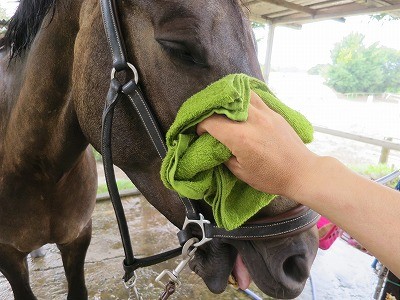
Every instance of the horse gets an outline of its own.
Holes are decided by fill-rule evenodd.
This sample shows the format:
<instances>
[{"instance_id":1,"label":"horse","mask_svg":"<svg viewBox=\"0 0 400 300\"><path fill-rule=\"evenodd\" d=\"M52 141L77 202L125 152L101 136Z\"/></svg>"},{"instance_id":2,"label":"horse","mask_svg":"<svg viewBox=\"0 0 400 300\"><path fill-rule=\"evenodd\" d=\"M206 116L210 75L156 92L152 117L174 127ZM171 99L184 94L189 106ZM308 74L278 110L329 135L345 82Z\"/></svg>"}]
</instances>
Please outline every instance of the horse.
<instances>
[{"instance_id":1,"label":"horse","mask_svg":"<svg viewBox=\"0 0 400 300\"><path fill-rule=\"evenodd\" d=\"M68 284L68 299L87 299L84 272L84 260L91 237L91 217L95 204L97 181L96 167L90 145L101 152L101 118L112 65L98 0L22 0L10 22L5 36L0 44L0 270L11 284L15 299L36 299L29 285L29 276L26 259L28 253L47 243L55 243L60 251ZM167 131L174 119L179 107L185 100L211 83L230 73L243 73L262 79L251 28L245 9L239 0L127 0L117 2L128 58L138 69L141 88L163 131ZM295 298L303 289L317 251L317 233L315 227L286 237L266 240L247 240L215 239L199 248L189 266L202 278L209 291L220 293L226 289L229 275L234 272L239 283L251 280L265 293L280 298ZM151 204L176 226L181 228L185 217L183 205L177 195L163 186L159 176L161 162L135 110L124 100L115 107L112 143L114 163L124 171ZM256 215L262 217L273 217L296 207L297 202L279 197ZM208 220L213 220L211 209L202 201L199 208Z\"/></svg>"}]
</instances>

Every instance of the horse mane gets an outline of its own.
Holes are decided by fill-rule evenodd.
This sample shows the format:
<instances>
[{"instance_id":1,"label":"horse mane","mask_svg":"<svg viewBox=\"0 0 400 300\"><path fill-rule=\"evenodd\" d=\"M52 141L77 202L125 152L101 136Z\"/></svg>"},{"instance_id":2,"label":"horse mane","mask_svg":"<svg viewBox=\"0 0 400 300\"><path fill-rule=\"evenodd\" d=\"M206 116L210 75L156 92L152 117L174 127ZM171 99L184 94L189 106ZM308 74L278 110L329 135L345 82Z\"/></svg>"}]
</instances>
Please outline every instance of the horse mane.
<instances>
[{"instance_id":1,"label":"horse mane","mask_svg":"<svg viewBox=\"0 0 400 300\"><path fill-rule=\"evenodd\" d=\"M43 21L48 12L52 9L54 14L55 4L57 0L20 0L20 3L15 13L9 22L7 30L4 36L0 41L0 49L4 47L10 49L11 58L22 55L22 53L30 47L35 37L38 32Z\"/></svg>"}]
</instances>

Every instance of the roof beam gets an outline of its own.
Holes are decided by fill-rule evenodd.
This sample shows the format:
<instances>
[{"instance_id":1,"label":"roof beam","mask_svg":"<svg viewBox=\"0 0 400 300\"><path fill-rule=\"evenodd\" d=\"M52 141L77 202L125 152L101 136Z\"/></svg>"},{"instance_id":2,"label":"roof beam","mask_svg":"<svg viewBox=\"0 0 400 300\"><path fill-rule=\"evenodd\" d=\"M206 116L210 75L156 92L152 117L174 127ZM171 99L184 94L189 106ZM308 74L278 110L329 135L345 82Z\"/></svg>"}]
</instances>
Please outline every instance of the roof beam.
<instances>
[{"instance_id":1,"label":"roof beam","mask_svg":"<svg viewBox=\"0 0 400 300\"><path fill-rule=\"evenodd\" d=\"M316 14L310 17L306 16L294 16L294 15L286 17L281 17L273 19L271 23L276 24L301 23L305 23L309 22L326 20L358 15L365 15L377 13L391 12L392 11L400 10L400 4L396 4L394 5L381 7L363 8L354 10L347 10L344 8L340 10L333 12L326 11L320 12L316 12Z\"/></svg>"},{"instance_id":2,"label":"roof beam","mask_svg":"<svg viewBox=\"0 0 400 300\"><path fill-rule=\"evenodd\" d=\"M272 4L290 9L296 11L305 13L311 15L315 15L316 12L317 11L306 6L302 6L285 0L262 0L261 2L269 3Z\"/></svg>"},{"instance_id":3,"label":"roof beam","mask_svg":"<svg viewBox=\"0 0 400 300\"><path fill-rule=\"evenodd\" d=\"M258 15L254 14L250 14L249 19L250 17L250 21L251 21L263 24L271 24L271 19Z\"/></svg>"}]
</instances>

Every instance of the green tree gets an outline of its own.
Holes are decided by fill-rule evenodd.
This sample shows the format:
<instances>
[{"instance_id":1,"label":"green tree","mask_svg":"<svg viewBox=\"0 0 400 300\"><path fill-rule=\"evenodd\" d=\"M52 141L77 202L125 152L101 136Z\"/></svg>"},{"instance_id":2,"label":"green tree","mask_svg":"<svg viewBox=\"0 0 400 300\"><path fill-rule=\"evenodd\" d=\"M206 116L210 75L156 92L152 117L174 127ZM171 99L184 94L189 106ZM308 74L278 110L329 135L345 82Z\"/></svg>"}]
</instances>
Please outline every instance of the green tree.
<instances>
[{"instance_id":1,"label":"green tree","mask_svg":"<svg viewBox=\"0 0 400 300\"><path fill-rule=\"evenodd\" d=\"M331 52L332 64L328 69L327 73L327 84L339 92L346 93L352 93L360 92L371 93L394 92L400 92L400 51L393 49L382 47L377 43L367 47L364 44L364 35L357 33L352 33L344 38L341 42L337 43Z\"/></svg>"},{"instance_id":2,"label":"green tree","mask_svg":"<svg viewBox=\"0 0 400 300\"><path fill-rule=\"evenodd\" d=\"M385 22L389 21L400 20L400 18L399 16L395 16L385 13L380 13L382 14L378 14L372 15L371 14L370 19L373 20L380 22L382 21Z\"/></svg>"},{"instance_id":3,"label":"green tree","mask_svg":"<svg viewBox=\"0 0 400 300\"><path fill-rule=\"evenodd\" d=\"M8 19L5 8L2 7L0 3L0 21ZM5 31L5 27L3 27L0 23L0 34L4 33Z\"/></svg>"},{"instance_id":4,"label":"green tree","mask_svg":"<svg viewBox=\"0 0 400 300\"><path fill-rule=\"evenodd\" d=\"M257 22L251 22L252 29L253 28L263 28L263 29L265 28L265 24L264 24Z\"/></svg>"},{"instance_id":5,"label":"green tree","mask_svg":"<svg viewBox=\"0 0 400 300\"><path fill-rule=\"evenodd\" d=\"M330 65L328 64L317 64L308 70L308 74L313 75L321 75L322 77L326 77L326 75L330 67Z\"/></svg>"},{"instance_id":6,"label":"green tree","mask_svg":"<svg viewBox=\"0 0 400 300\"><path fill-rule=\"evenodd\" d=\"M7 16L5 8L2 7L0 3L0 20L7 19Z\"/></svg>"}]
</instances>

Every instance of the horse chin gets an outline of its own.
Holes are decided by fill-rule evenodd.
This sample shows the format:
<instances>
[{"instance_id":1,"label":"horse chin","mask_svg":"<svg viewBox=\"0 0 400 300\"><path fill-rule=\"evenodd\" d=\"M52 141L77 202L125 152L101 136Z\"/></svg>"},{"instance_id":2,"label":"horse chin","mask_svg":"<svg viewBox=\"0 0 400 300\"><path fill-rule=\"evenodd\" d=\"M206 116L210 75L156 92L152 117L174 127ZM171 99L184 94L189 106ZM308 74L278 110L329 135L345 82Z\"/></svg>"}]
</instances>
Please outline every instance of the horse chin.
<instances>
[{"instance_id":1,"label":"horse chin","mask_svg":"<svg viewBox=\"0 0 400 300\"><path fill-rule=\"evenodd\" d=\"M296 236L286 238L281 240L239 241L229 241L229 243L234 245L238 252L238 256L234 271L234 274L241 289L247 288L251 279L255 284L264 294L281 299L291 299L297 297L303 290L309 276L309 272L317 251L316 243L315 230L311 229Z\"/></svg>"},{"instance_id":2,"label":"horse chin","mask_svg":"<svg viewBox=\"0 0 400 300\"><path fill-rule=\"evenodd\" d=\"M281 299L291 299L297 297L302 291L309 276L309 272L317 250L316 243L315 230L312 229L295 236L282 239L272 240L247 241L233 240L213 240L197 250L195 257L190 263L191 269L202 278L210 291L214 293L221 293L226 289L230 274L232 274L241 290L247 289L252 280L261 291L268 295Z\"/></svg>"},{"instance_id":3,"label":"horse chin","mask_svg":"<svg viewBox=\"0 0 400 300\"><path fill-rule=\"evenodd\" d=\"M189 264L190 268L198 275L202 278L210 291L216 294L224 292L227 286L229 277L234 267L237 254L237 252L235 248L229 244L223 243L219 240L212 240L197 250L194 259Z\"/></svg>"}]
</instances>

